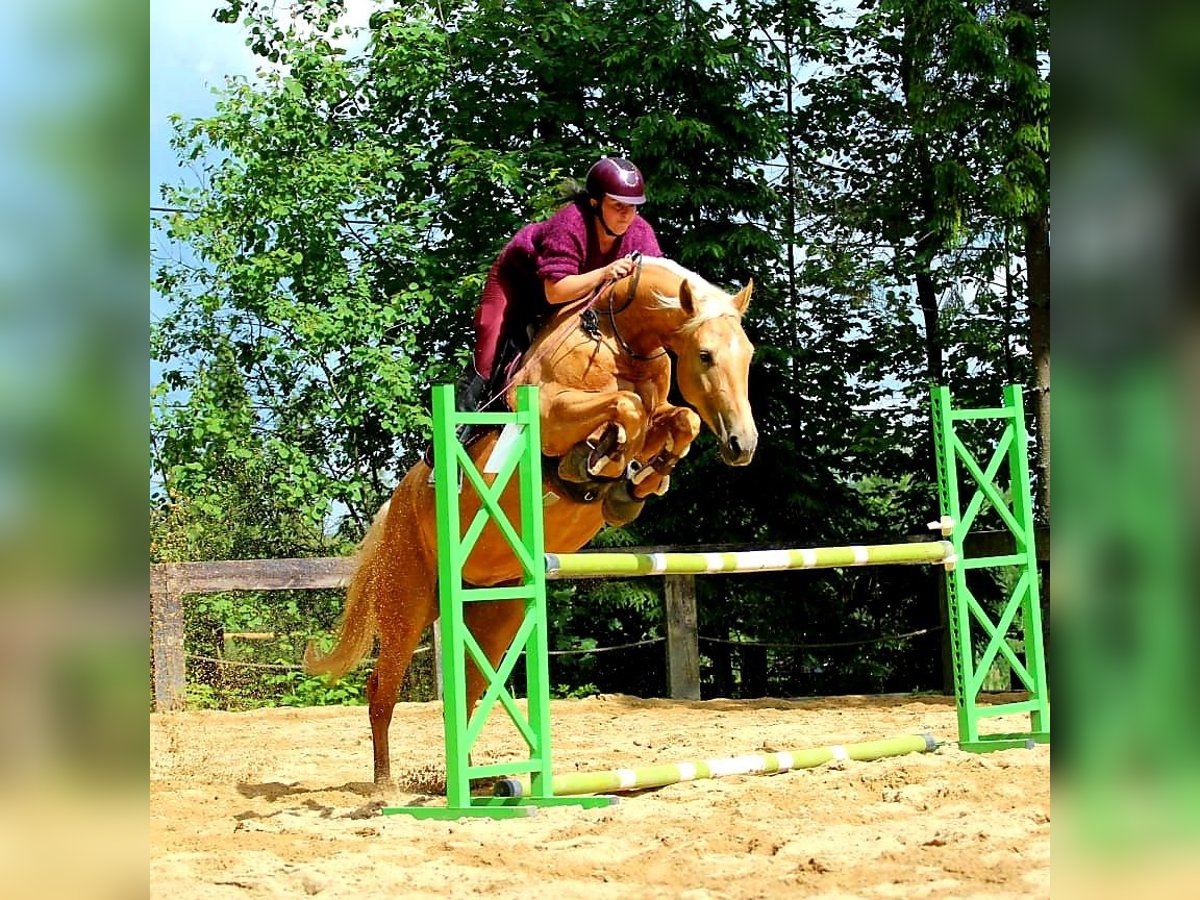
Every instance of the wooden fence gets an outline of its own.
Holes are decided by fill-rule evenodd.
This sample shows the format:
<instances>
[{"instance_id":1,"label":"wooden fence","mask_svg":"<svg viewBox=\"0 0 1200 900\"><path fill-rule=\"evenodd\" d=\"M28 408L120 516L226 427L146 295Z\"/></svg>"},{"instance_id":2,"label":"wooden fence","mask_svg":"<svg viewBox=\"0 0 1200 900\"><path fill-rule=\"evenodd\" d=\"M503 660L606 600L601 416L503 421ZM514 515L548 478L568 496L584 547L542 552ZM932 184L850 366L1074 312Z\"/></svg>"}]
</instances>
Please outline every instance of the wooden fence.
<instances>
[{"instance_id":1,"label":"wooden fence","mask_svg":"<svg viewBox=\"0 0 1200 900\"><path fill-rule=\"evenodd\" d=\"M264 591L310 589L335 589L344 587L352 571L352 557L165 563L150 566L151 632L155 710L164 711L185 709L186 685L184 638L184 596L231 591ZM700 699L700 658L694 575L664 575L668 694L672 699ZM969 556L997 555L1011 551L1012 537L1006 532L970 534L967 546ZM1037 529L1038 559L1049 560L1049 528ZM778 549L735 545L710 545L688 549L714 552L757 549ZM658 547L621 548L633 552L660 552L674 548ZM912 540L928 540L925 535Z\"/></svg>"}]
</instances>

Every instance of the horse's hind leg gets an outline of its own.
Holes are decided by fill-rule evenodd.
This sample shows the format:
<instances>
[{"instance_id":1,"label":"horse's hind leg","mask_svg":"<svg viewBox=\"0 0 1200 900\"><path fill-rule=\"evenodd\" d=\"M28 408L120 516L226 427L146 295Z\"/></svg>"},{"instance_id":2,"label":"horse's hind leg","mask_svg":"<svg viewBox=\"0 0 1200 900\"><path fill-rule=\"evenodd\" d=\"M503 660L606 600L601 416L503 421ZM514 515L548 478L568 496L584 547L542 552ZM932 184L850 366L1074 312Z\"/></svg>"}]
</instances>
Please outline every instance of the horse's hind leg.
<instances>
[{"instance_id":1,"label":"horse's hind leg","mask_svg":"<svg viewBox=\"0 0 1200 900\"><path fill-rule=\"evenodd\" d=\"M383 786L391 783L390 763L389 730L400 687L422 632L419 627L409 627L398 633L392 632L381 638L379 657L366 685L374 758L374 780L376 785Z\"/></svg>"},{"instance_id":2,"label":"horse's hind leg","mask_svg":"<svg viewBox=\"0 0 1200 900\"><path fill-rule=\"evenodd\" d=\"M367 684L367 692L374 758L374 780L377 785L387 785L391 782L389 740L389 728L401 685L423 631L436 617L436 575L430 554L410 541L396 539L383 548L381 555L380 591L376 609L376 625L380 646L378 658Z\"/></svg>"}]
</instances>

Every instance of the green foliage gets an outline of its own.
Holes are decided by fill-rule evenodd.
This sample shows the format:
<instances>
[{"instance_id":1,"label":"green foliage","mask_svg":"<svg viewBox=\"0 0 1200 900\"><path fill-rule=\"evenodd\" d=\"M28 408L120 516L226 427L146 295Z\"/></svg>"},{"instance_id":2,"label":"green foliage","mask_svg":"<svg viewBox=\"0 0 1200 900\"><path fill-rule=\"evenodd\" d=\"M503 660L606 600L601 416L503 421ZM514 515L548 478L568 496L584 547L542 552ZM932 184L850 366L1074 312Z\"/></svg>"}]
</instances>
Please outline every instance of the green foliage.
<instances>
[{"instance_id":1,"label":"green foliage","mask_svg":"<svg viewBox=\"0 0 1200 900\"><path fill-rule=\"evenodd\" d=\"M930 377L950 382L960 403L994 404L1000 382L1031 378L1026 268L1019 254L1025 219L1048 211L1049 118L1048 29L1043 1L872 0L849 12L805 1L737 0L725 4L458 0L379 4L360 53L340 49L339 2L303 0L282 16L266 0L225 0L214 16L242 28L264 67L256 80L229 79L210 118L175 122L174 148L196 178L162 188L167 205L187 210L154 220L171 253L156 255L153 286L167 310L153 325L152 558L164 560L341 553L356 538L428 438L428 386L456 378L468 355L470 319L491 260L522 223L554 211L556 185L608 151L633 156L647 175L651 198L645 209L667 253L719 284L756 283L747 328L758 349L751 386L761 440L753 466L733 471L721 465L710 437L702 435L664 495L630 526L603 531L595 545L747 543L797 547L904 538L934 512L925 391ZM928 578L903 569L774 578L701 580L702 634L804 645L909 631L936 621ZM936 648L896 643L832 652L744 651L788 689L910 688L935 680ZM661 637L661 586L638 580L556 587L550 608L557 649L604 647ZM287 633L288 647L253 651L256 661L296 660L302 637L331 625L337 601L284 602L285 624L267 629L264 610L214 597L197 613L226 627ZM661 645L554 658L558 683L660 691ZM272 675L287 702L356 701L355 685L340 699L293 673ZM715 680L738 661L716 644L705 647Z\"/></svg>"},{"instance_id":2,"label":"green foliage","mask_svg":"<svg viewBox=\"0 0 1200 900\"><path fill-rule=\"evenodd\" d=\"M296 591L267 593L238 592L189 596L184 605L185 650L189 655L188 703L191 708L249 709L261 706L355 704L365 702L364 685L367 671L361 667L334 684L304 674L299 666L303 651L310 639L327 651L332 640L329 634L342 608L341 591Z\"/></svg>"},{"instance_id":3,"label":"green foliage","mask_svg":"<svg viewBox=\"0 0 1200 900\"><path fill-rule=\"evenodd\" d=\"M595 696L600 693L596 685L591 683L577 685L557 684L551 690L551 697L554 699L582 699L588 697Z\"/></svg>"},{"instance_id":4,"label":"green foliage","mask_svg":"<svg viewBox=\"0 0 1200 900\"><path fill-rule=\"evenodd\" d=\"M216 689L206 683L191 681L186 685L186 705L189 710L198 710L221 709L223 705Z\"/></svg>"},{"instance_id":5,"label":"green foliage","mask_svg":"<svg viewBox=\"0 0 1200 900\"><path fill-rule=\"evenodd\" d=\"M548 587L548 616L552 645L551 666L556 683L581 686L579 696L597 692L596 684L604 684L607 691L645 695L660 693L665 676L663 661L661 584L658 579L632 579L626 581L594 580L581 583L555 582ZM656 643L630 646L655 639Z\"/></svg>"},{"instance_id":6,"label":"green foliage","mask_svg":"<svg viewBox=\"0 0 1200 900\"><path fill-rule=\"evenodd\" d=\"M364 684L359 680L348 678L329 684L324 678L309 676L297 670L290 670L270 677L268 682L282 691L278 698L278 705L286 706L362 705L366 703Z\"/></svg>"}]
</instances>

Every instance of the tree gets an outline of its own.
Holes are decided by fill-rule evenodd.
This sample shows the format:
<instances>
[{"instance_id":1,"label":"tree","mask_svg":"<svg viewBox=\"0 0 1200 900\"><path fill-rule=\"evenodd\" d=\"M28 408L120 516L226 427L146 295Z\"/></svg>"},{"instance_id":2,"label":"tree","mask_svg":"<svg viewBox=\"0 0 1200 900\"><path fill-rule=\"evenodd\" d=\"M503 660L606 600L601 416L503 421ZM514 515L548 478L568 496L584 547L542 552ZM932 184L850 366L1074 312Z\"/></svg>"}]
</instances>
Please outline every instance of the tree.
<instances>
[{"instance_id":1,"label":"tree","mask_svg":"<svg viewBox=\"0 0 1200 900\"><path fill-rule=\"evenodd\" d=\"M428 414L419 390L452 367L452 358L424 350L450 344L451 304L424 270L431 262L423 252L434 201L392 193L392 174L421 166L420 150L389 145L354 112L366 99L363 74L320 34L305 36L252 16L250 28L262 53L281 67L264 71L261 85L232 80L210 119L176 123L175 148L198 166L201 184L164 188L167 203L185 209L157 223L174 243L188 247L188 258L163 260L153 285L172 307L152 331L152 357L163 363L155 463L164 482L189 495L220 474L219 466L205 464L206 452L225 444L243 462L251 451L271 460L263 488L302 504L312 522L323 522L335 504L347 511L352 531L360 532L389 487L398 466L415 457Z\"/></svg>"},{"instance_id":2,"label":"tree","mask_svg":"<svg viewBox=\"0 0 1200 900\"><path fill-rule=\"evenodd\" d=\"M176 124L176 149L196 167L198 183L166 187L163 197L181 210L156 222L180 254L160 259L154 283L170 310L154 327L154 357L164 366L154 421L153 464L165 496L204 513L207 528L241 514L243 494L258 494L256 516L275 530L260 546L316 549L331 520L354 539L427 439L429 385L457 379L468 354L470 321L489 264L519 226L556 208L556 184L607 151L635 157L651 184L650 215L666 253L721 285L757 284L746 328L758 348L751 389L761 432L759 456L749 470L725 470L707 437L698 441L671 487L634 525L602 534L601 542L811 544L898 540L928 516L933 491L924 390L928 379L951 380L960 401L992 403L1000 375L1026 378L1041 306L1016 302L1042 282L1034 257L1048 208L1043 179L1048 156L1042 8L960 0L870 0L855 12L825 9L810 0L736 0L721 4L510 0L415 0L374 13L365 49L352 55L340 50L336 0L302 0L285 21L266 0L225 0L216 17L243 27L265 66L257 81L229 81L213 117ZM712 596L705 625L722 634L805 642L840 635L849 621L864 635L927 619L923 589L910 573L821 575L794 600L795 585L769 579ZM623 637L651 636L658 625L643 589L611 586L596 607L632 615ZM904 676L889 650L838 663L865 685ZM613 625L589 621L584 601L559 617L588 636Z\"/></svg>"},{"instance_id":3,"label":"tree","mask_svg":"<svg viewBox=\"0 0 1200 900\"><path fill-rule=\"evenodd\" d=\"M1048 75L1049 31L1045 0L1014 0L998 4L992 15L997 30L1004 37L1006 53L1000 58L999 82L1002 87L1005 115L997 117L1003 130L1003 177L1000 181L997 200L998 214L1008 221L1014 221L1023 241L1030 329L1029 346L1032 358L1037 444L1036 464L1038 505L1047 521L1050 516L1050 251L1049 233L1050 91Z\"/></svg>"},{"instance_id":4,"label":"tree","mask_svg":"<svg viewBox=\"0 0 1200 900\"><path fill-rule=\"evenodd\" d=\"M809 100L799 112L808 162L816 174L810 183L809 254L826 267L834 291L876 305L866 329L876 335L910 328L905 311L877 297L889 282L913 297L924 328L924 370L897 370L892 377L919 395L925 382L954 382L957 393L974 403L976 393L1006 377L1030 378L1028 349L1047 344L1036 298L1023 310L1016 302L1020 284L996 285L997 272L1014 271L1011 233L1028 231L1030 218L1044 217L1048 203L1043 178L1048 157L1046 87L1038 72L1038 44L1044 32L1012 9L962 0L879 0L850 22L824 21L812 28L808 43L817 73L807 85ZM1028 265L1030 298L1041 296L1041 271L1036 260Z\"/></svg>"},{"instance_id":5,"label":"tree","mask_svg":"<svg viewBox=\"0 0 1200 900\"><path fill-rule=\"evenodd\" d=\"M176 213L158 224L197 261L164 260L154 285L173 307L154 329L154 356L164 364L156 462L161 476L182 488L188 472L203 474L203 447L228 440L261 446L273 460L269 488L306 499L314 522L344 507L350 532L360 531L396 476L423 446L428 384L456 377L468 344L466 330L487 266L505 241L530 216L549 212L555 182L566 172L580 173L601 150L633 152L656 182L658 219L668 251L711 274L744 277L774 250L768 231L758 222L773 198L749 164L771 150L771 129L753 120L767 111L743 89L754 77L755 56L718 34L727 24L720 14L682 3L678 16L619 1L610 10L545 2L412 4L372 18L372 38L362 59L346 59L329 38L338 3L302 3L297 20L283 26L266 3L229 3L218 16L247 26L254 50L271 63L258 84L232 81L211 118L177 125L176 148L200 167L201 185L165 189L167 202L196 214ZM651 83L628 68L628 53L662 75ZM244 391L244 402L230 405L223 398L233 389Z\"/></svg>"}]
</instances>

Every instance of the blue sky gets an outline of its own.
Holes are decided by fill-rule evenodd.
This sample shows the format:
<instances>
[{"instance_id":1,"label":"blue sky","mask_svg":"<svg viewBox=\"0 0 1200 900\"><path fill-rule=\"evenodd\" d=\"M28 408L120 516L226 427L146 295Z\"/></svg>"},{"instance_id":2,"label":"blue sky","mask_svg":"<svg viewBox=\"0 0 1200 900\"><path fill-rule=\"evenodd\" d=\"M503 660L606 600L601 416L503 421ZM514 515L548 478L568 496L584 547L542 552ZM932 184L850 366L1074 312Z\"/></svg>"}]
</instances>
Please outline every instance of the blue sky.
<instances>
[{"instance_id":1,"label":"blue sky","mask_svg":"<svg viewBox=\"0 0 1200 900\"><path fill-rule=\"evenodd\" d=\"M189 118L207 115L213 111L213 88L223 87L227 75L253 76L257 61L244 42L244 32L240 26L218 23L212 17L214 0L150 0L150 172L152 205L162 205L158 189L163 182L174 182L187 175L176 164L169 142L171 133L168 116L175 112ZM346 22L353 25L364 25L377 0L348 0Z\"/></svg>"},{"instance_id":2,"label":"blue sky","mask_svg":"<svg viewBox=\"0 0 1200 900\"><path fill-rule=\"evenodd\" d=\"M169 142L171 132L167 117L173 112L192 118L208 114L214 109L211 88L223 85L226 74L252 75L254 68L254 57L246 47L240 27L221 24L212 19L213 4L202 0L150 0L150 172L152 205L160 205L159 186L164 182L176 182L183 173L177 166Z\"/></svg>"}]
</instances>

